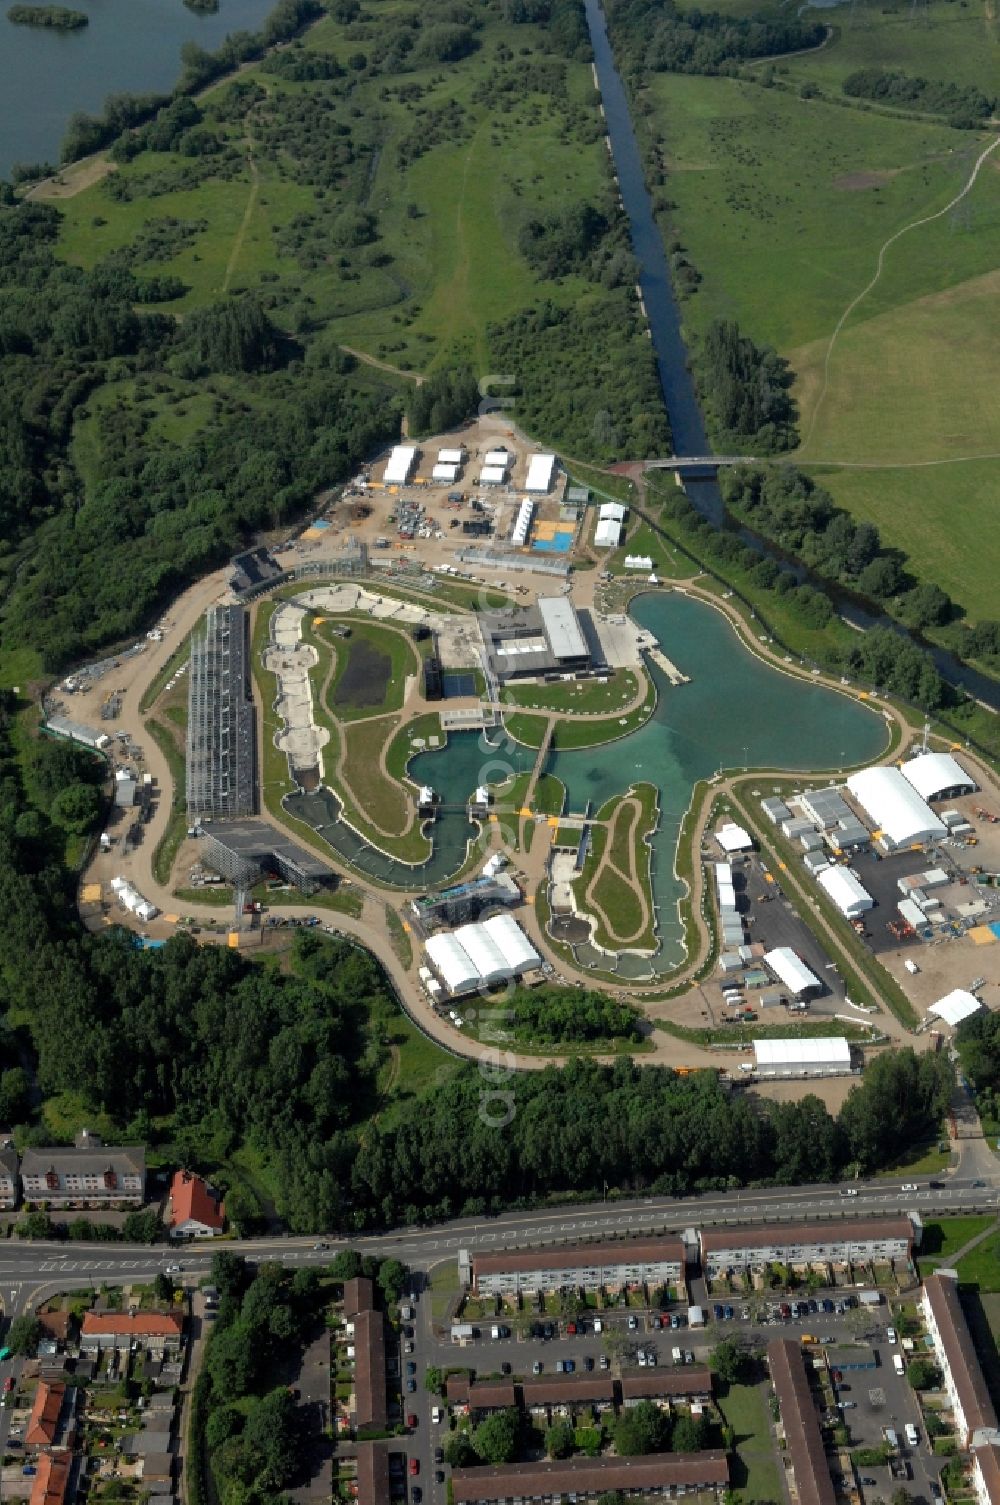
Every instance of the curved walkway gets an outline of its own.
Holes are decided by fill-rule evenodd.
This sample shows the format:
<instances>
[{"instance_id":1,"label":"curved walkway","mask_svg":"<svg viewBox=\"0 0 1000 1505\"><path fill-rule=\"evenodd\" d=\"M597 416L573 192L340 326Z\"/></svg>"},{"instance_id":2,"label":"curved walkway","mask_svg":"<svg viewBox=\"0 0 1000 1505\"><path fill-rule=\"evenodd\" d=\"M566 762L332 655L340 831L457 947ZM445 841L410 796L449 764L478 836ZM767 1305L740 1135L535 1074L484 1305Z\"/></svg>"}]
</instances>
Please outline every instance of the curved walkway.
<instances>
[{"instance_id":1,"label":"curved walkway","mask_svg":"<svg viewBox=\"0 0 1000 1505\"><path fill-rule=\"evenodd\" d=\"M828 391L831 360L839 336L849 316L873 290L881 278L887 253L891 246L911 231L932 223L945 216L970 193L986 160L1000 144L1000 137L996 137L979 155L968 178L960 191L940 210L908 223L888 237L879 250L874 275L864 289L847 305L832 333L825 356L823 383L812 412L808 432L797 452L801 456L811 442L818 417Z\"/></svg>"}]
</instances>

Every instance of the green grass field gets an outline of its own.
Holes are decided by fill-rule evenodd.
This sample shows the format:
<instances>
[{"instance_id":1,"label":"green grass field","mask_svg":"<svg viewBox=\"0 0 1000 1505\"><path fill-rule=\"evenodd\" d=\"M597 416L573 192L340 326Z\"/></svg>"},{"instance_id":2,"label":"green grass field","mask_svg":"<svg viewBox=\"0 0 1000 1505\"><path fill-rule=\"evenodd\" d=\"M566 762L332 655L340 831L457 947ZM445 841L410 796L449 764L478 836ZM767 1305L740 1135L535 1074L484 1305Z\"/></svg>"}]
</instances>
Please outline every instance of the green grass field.
<instances>
[{"instance_id":1,"label":"green grass field","mask_svg":"<svg viewBox=\"0 0 1000 1505\"><path fill-rule=\"evenodd\" d=\"M738 1498L745 1500L776 1500L782 1497L782 1484L768 1416L766 1384L752 1386L726 1386L718 1399L719 1408L726 1422L734 1431L735 1464L732 1477L732 1485Z\"/></svg>"},{"instance_id":2,"label":"green grass field","mask_svg":"<svg viewBox=\"0 0 1000 1505\"><path fill-rule=\"evenodd\" d=\"M85 267L134 243L151 221L173 218L192 226L185 245L167 260L142 262L140 275L169 272L184 281L187 291L168 308L181 314L221 295L267 282L288 284L308 309L311 322L324 322L339 340L413 371L458 354L489 370L486 326L545 296L564 304L593 293L593 286L572 275L541 283L517 249L517 231L543 190L547 208L603 198L608 192L607 156L598 132L576 129L595 105L590 69L584 61L567 64L567 100L561 101L542 88L516 97L492 96L498 48L529 49L536 58L546 56L547 38L541 29L486 20L476 53L456 64L407 71L408 98L378 77L356 82L348 105L354 118L370 111L378 149L373 163L362 153L344 173L344 203L363 201L375 215L387 256L356 255L346 276L332 253L301 263L293 247L298 225L322 202L307 180L293 171L267 131L274 113L313 87L273 77L256 64L242 70L240 84L261 87L268 96L243 119L225 118L234 85L226 79L202 98L212 125L234 153L223 174L190 185L171 186L192 164L177 154L143 152L114 174L131 186L131 198L120 199L100 183L59 204L64 220L60 249L67 259ZM349 34L330 18L305 32L305 50L347 58L368 35L376 42L374 17ZM431 137L430 148L413 155L406 143L428 131L427 119L456 107L462 111L461 126ZM403 0L394 10L420 18L416 0Z\"/></svg>"},{"instance_id":3,"label":"green grass field","mask_svg":"<svg viewBox=\"0 0 1000 1505\"><path fill-rule=\"evenodd\" d=\"M639 681L636 674L628 670L617 670L609 675L606 683L596 680L569 683L525 685L513 685L503 690L504 703L526 708L544 709L579 715L608 714L630 703L639 691Z\"/></svg>"},{"instance_id":4,"label":"green grass field","mask_svg":"<svg viewBox=\"0 0 1000 1505\"><path fill-rule=\"evenodd\" d=\"M1000 1232L978 1245L956 1264L961 1283L977 1286L981 1293L1000 1293Z\"/></svg>"},{"instance_id":5,"label":"green grass field","mask_svg":"<svg viewBox=\"0 0 1000 1505\"><path fill-rule=\"evenodd\" d=\"M905 469L837 469L827 466L806 466L810 474L831 493L837 503L856 516L876 523L886 544L905 552L915 576L937 584L964 607L972 619L997 615L996 581L1000 573L1000 536L988 522L1000 493L1000 462L982 461L963 464L925 467L916 471Z\"/></svg>"},{"instance_id":6,"label":"green grass field","mask_svg":"<svg viewBox=\"0 0 1000 1505\"><path fill-rule=\"evenodd\" d=\"M925 1224L920 1249L921 1264L928 1260L936 1263L946 1263L953 1254L970 1240L990 1227L997 1220L987 1216L970 1216L945 1218Z\"/></svg>"},{"instance_id":7,"label":"green grass field","mask_svg":"<svg viewBox=\"0 0 1000 1505\"><path fill-rule=\"evenodd\" d=\"M803 443L792 459L886 465L877 471L823 470L822 479L840 504L883 527L886 542L904 551L918 577L939 582L972 617L994 615L1000 548L987 521L1000 491L1000 459L963 459L1000 455L1000 425L990 396L1000 375L995 309L1000 263L1000 171L991 157L961 205L905 235L886 251L881 275L830 346L838 321L875 274L880 247L896 230L943 209L964 185L989 135L952 129L935 120L856 108L841 92L842 79L859 66L892 68L994 90L1000 47L997 24L980 12L934 0L916 16L909 7L840 8L832 15L834 39L820 50L777 64L774 89L734 79L653 74L647 93L667 175L663 196L676 206L660 219L667 235L676 234L704 280L682 307L687 330L694 335L716 317L734 318L757 340L773 343L793 364ZM726 0L725 8L746 14L742 0ZM801 98L802 85L819 91L819 97Z\"/></svg>"}]
</instances>

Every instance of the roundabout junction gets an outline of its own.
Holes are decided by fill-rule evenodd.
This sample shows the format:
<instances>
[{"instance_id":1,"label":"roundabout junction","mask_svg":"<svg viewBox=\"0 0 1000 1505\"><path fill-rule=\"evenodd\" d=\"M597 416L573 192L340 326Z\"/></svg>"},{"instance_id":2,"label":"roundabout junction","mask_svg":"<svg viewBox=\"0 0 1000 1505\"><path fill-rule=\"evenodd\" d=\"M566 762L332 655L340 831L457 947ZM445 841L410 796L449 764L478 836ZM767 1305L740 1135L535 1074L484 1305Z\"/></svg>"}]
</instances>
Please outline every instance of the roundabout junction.
<instances>
[{"instance_id":1,"label":"roundabout junction","mask_svg":"<svg viewBox=\"0 0 1000 1505\"><path fill-rule=\"evenodd\" d=\"M992 772L967 751L934 740L895 704L794 662L660 531L643 485L589 472L587 486L495 416L377 461L294 535L272 540L190 587L141 644L65 678L46 698L47 729L99 746L109 760L112 813L79 883L80 916L90 929L121 923L151 946L179 933L264 954L287 948L294 927L312 924L362 944L378 958L412 1022L451 1053L528 1070L567 1060L567 1050L533 1043L515 1028L523 990L591 988L638 1010L635 1038L591 1047L602 1060L626 1048L640 1062L717 1070L769 1093L843 1092L871 1052L890 1042L936 1048L950 1017L927 1012L954 993L988 1008L1000 977L989 880L1000 868L1000 796ZM919 758L928 774L947 766L951 786L926 789L927 828L893 840L849 787L860 768L903 769ZM825 872L844 873L865 899L847 905ZM784 1069L760 1042L800 1040ZM899 913L929 879L941 898ZM835 1037L848 1042L841 1066L821 1047Z\"/></svg>"}]
</instances>

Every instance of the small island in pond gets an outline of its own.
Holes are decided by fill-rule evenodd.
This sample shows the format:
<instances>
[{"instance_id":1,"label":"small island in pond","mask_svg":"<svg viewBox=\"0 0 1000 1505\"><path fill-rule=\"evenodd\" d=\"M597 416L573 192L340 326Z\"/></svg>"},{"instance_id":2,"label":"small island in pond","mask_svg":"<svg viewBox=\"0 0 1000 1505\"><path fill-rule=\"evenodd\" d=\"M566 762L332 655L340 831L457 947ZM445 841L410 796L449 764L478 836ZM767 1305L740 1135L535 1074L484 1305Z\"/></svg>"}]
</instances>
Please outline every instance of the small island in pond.
<instances>
[{"instance_id":1,"label":"small island in pond","mask_svg":"<svg viewBox=\"0 0 1000 1505\"><path fill-rule=\"evenodd\" d=\"M69 31L80 29L89 25L89 18L85 13L60 6L15 4L8 9L7 16L10 21L19 24Z\"/></svg>"}]
</instances>

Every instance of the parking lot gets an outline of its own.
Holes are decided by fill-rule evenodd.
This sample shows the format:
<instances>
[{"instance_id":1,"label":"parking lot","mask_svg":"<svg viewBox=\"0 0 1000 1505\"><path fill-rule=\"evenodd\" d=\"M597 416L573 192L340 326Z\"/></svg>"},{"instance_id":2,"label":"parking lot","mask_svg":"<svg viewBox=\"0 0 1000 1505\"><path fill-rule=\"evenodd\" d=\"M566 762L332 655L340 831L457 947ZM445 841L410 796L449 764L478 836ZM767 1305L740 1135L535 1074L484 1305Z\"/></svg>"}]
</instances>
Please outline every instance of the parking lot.
<instances>
[{"instance_id":1,"label":"parking lot","mask_svg":"<svg viewBox=\"0 0 1000 1505\"><path fill-rule=\"evenodd\" d=\"M473 1378L525 1380L533 1376L604 1372L616 1378L623 1369L706 1362L722 1337L736 1337L761 1354L775 1337L798 1337L828 1397L827 1426L844 1423L850 1429L847 1450L830 1445L828 1456L838 1493L864 1500L888 1499L900 1485L929 1505L935 1498L942 1459L933 1454L926 1438L916 1395L905 1377L896 1373L892 1356L902 1353L889 1305L863 1306L856 1292L839 1288L798 1299L761 1292L703 1303L705 1326L688 1326L686 1303L663 1311L619 1306L569 1319L545 1312L489 1312L466 1323L474 1333L460 1342L452 1341L449 1328L431 1322L429 1300L417 1300L413 1322L403 1325L404 1343L412 1342L414 1349L399 1356L403 1383L403 1410L415 1423L408 1456L418 1458L419 1474L406 1476L411 1501L445 1501L449 1468L436 1454L448 1437L451 1423L447 1406L437 1425L430 1419L438 1398L427 1393L423 1379L429 1365L447 1371L468 1371ZM899 1439L894 1473L885 1465L851 1467L850 1450L883 1447L887 1428ZM831 1367L825 1351L841 1347L855 1363L873 1362L873 1368ZM907 1423L917 1428L918 1442L912 1447L904 1438ZM751 1440L757 1446L775 1446L769 1436ZM923 1352L918 1339L913 1353Z\"/></svg>"}]
</instances>

